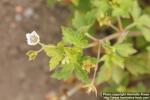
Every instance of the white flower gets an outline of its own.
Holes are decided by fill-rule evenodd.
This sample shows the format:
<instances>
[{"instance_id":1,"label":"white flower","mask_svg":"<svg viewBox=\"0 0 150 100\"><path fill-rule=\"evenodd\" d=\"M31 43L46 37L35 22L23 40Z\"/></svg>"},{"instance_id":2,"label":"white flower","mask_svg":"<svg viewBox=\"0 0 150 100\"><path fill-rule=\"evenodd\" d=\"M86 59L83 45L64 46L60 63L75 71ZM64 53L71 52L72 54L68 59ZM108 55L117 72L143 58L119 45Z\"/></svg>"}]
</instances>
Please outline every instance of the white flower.
<instances>
[{"instance_id":1,"label":"white flower","mask_svg":"<svg viewBox=\"0 0 150 100\"><path fill-rule=\"evenodd\" d=\"M34 31L32 33L28 33L26 34L27 42L28 45L35 45L39 43L40 41L39 35Z\"/></svg>"}]
</instances>

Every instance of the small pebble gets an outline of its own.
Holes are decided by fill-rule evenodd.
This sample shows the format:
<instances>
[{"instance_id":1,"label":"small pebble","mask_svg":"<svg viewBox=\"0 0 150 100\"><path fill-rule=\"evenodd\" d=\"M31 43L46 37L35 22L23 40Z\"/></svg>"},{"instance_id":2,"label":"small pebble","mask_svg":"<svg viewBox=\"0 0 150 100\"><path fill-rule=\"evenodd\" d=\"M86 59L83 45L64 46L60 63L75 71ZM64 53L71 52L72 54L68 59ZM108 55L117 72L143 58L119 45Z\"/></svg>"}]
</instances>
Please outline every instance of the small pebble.
<instances>
[{"instance_id":1,"label":"small pebble","mask_svg":"<svg viewBox=\"0 0 150 100\"><path fill-rule=\"evenodd\" d=\"M22 20L22 16L20 14L16 14L15 19L17 22L23 21Z\"/></svg>"},{"instance_id":2,"label":"small pebble","mask_svg":"<svg viewBox=\"0 0 150 100\"><path fill-rule=\"evenodd\" d=\"M33 8L27 8L26 10L25 8L24 15L26 18L31 18L34 14Z\"/></svg>"},{"instance_id":3,"label":"small pebble","mask_svg":"<svg viewBox=\"0 0 150 100\"><path fill-rule=\"evenodd\" d=\"M23 9L24 8L20 5L17 5L15 8L16 13L22 13Z\"/></svg>"}]
</instances>

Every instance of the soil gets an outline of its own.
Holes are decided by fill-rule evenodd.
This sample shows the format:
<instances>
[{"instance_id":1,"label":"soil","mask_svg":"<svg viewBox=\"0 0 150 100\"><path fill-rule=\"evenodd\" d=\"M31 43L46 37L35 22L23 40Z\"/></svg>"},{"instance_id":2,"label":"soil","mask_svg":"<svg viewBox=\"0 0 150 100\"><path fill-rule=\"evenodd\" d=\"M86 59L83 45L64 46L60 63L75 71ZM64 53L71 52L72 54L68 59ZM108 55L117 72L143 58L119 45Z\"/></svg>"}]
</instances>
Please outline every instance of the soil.
<instances>
[{"instance_id":1,"label":"soil","mask_svg":"<svg viewBox=\"0 0 150 100\"><path fill-rule=\"evenodd\" d=\"M69 16L69 12L65 7L61 6L57 6L49 8L46 3L46 0L0 0L0 100L46 100L46 96L52 91L53 91L57 93L61 87L62 83L63 82L52 79L49 77L50 73L48 67L48 61L49 59L42 53L38 56L36 60L29 62L27 56L26 58L25 53L29 50L33 49L36 50L40 48L38 47L28 46L26 42L26 39L25 34L28 32L32 32L33 30L37 31L40 36L42 42L45 43L56 43L61 39L60 28L61 25L65 25L67 21L66 21ZM92 95L88 95L80 92L68 99L71 100L96 100L96 98Z\"/></svg>"}]
</instances>

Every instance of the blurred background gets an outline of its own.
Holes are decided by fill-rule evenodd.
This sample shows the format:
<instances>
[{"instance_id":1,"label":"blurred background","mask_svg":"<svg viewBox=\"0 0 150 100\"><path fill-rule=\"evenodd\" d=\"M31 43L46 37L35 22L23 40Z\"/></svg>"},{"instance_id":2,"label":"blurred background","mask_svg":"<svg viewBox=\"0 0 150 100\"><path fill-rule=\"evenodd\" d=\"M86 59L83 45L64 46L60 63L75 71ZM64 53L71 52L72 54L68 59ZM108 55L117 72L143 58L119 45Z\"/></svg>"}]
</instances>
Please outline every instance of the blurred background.
<instances>
[{"instance_id":1,"label":"blurred background","mask_svg":"<svg viewBox=\"0 0 150 100\"><path fill-rule=\"evenodd\" d=\"M69 10L65 7L61 5L56 5L52 7L48 7L46 0L0 0L0 100L51 100L50 95L59 93L66 87L64 83L50 78L50 73L48 67L48 58L42 53L38 56L36 60L30 62L25 54L29 50L33 49L36 50L40 48L38 47L27 46L25 34L34 30L39 34L42 42L45 43L57 43L61 38L60 26L67 24L67 18L69 18L70 14ZM83 98L86 100L96 100L95 95L88 95L83 92L78 92L68 100L83 100Z\"/></svg>"}]
</instances>

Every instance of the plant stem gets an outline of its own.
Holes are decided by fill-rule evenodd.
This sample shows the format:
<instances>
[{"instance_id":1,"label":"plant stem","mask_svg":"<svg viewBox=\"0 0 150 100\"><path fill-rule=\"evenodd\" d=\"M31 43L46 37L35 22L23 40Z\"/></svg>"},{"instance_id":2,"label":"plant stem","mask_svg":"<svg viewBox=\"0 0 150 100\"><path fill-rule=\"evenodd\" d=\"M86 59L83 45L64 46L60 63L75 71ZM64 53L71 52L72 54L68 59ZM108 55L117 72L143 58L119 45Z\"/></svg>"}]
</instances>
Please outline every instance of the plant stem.
<instances>
[{"instance_id":1,"label":"plant stem","mask_svg":"<svg viewBox=\"0 0 150 100\"><path fill-rule=\"evenodd\" d=\"M81 89L82 85L81 87L81 84L79 84L77 85L68 91L67 91L66 95L61 96L60 99L61 100L69 100L67 98L71 97L71 96Z\"/></svg>"},{"instance_id":2,"label":"plant stem","mask_svg":"<svg viewBox=\"0 0 150 100\"><path fill-rule=\"evenodd\" d=\"M123 27L122 22L120 17L117 17L119 30L122 32L124 30Z\"/></svg>"},{"instance_id":3,"label":"plant stem","mask_svg":"<svg viewBox=\"0 0 150 100\"><path fill-rule=\"evenodd\" d=\"M126 32L122 32L124 33L119 36L121 37L119 37L117 42L120 43L124 41L129 32L128 31L124 31Z\"/></svg>"},{"instance_id":4,"label":"plant stem","mask_svg":"<svg viewBox=\"0 0 150 100\"><path fill-rule=\"evenodd\" d=\"M97 60L96 67L95 68L93 77L92 82L92 84L94 84L96 76L96 75L98 68L99 61L98 60L100 59L101 47L100 42L98 43L98 47Z\"/></svg>"},{"instance_id":5,"label":"plant stem","mask_svg":"<svg viewBox=\"0 0 150 100\"><path fill-rule=\"evenodd\" d=\"M120 36L120 33L115 33L113 34L112 34L102 39L99 39L99 41L110 40L117 38ZM129 31L128 36L135 37L133 36L138 36L142 34L141 32L130 32ZM95 41L91 43L85 48L90 48L98 45L99 42Z\"/></svg>"},{"instance_id":6,"label":"plant stem","mask_svg":"<svg viewBox=\"0 0 150 100\"><path fill-rule=\"evenodd\" d=\"M43 47L46 45L40 42L38 44Z\"/></svg>"},{"instance_id":7,"label":"plant stem","mask_svg":"<svg viewBox=\"0 0 150 100\"><path fill-rule=\"evenodd\" d=\"M82 85L81 87L81 84L79 84L67 92L67 94L69 97L73 95L75 93L80 89L81 89Z\"/></svg>"},{"instance_id":8,"label":"plant stem","mask_svg":"<svg viewBox=\"0 0 150 100\"><path fill-rule=\"evenodd\" d=\"M86 48L90 48L95 46L99 43L97 42L93 41L95 42L90 43Z\"/></svg>"},{"instance_id":9,"label":"plant stem","mask_svg":"<svg viewBox=\"0 0 150 100\"><path fill-rule=\"evenodd\" d=\"M43 47L36 52L39 53L43 50L43 49Z\"/></svg>"},{"instance_id":10,"label":"plant stem","mask_svg":"<svg viewBox=\"0 0 150 100\"><path fill-rule=\"evenodd\" d=\"M119 37L120 35L120 33L114 33L116 34L112 34L102 39L103 41L106 40L111 40Z\"/></svg>"},{"instance_id":11,"label":"plant stem","mask_svg":"<svg viewBox=\"0 0 150 100\"><path fill-rule=\"evenodd\" d=\"M45 46L49 46L42 43L40 42L38 43L41 47L42 48L38 50L37 53L39 53L43 50ZM50 46L51 47L53 48L57 46L51 45Z\"/></svg>"},{"instance_id":12,"label":"plant stem","mask_svg":"<svg viewBox=\"0 0 150 100\"><path fill-rule=\"evenodd\" d=\"M124 29L127 30L128 30L134 27L135 27L135 25L137 24L133 23L129 25Z\"/></svg>"},{"instance_id":13,"label":"plant stem","mask_svg":"<svg viewBox=\"0 0 150 100\"><path fill-rule=\"evenodd\" d=\"M94 41L98 41L98 39L87 33L85 33L86 36Z\"/></svg>"},{"instance_id":14,"label":"plant stem","mask_svg":"<svg viewBox=\"0 0 150 100\"><path fill-rule=\"evenodd\" d=\"M118 32L120 30L118 28L111 23L108 25L113 29Z\"/></svg>"}]
</instances>

